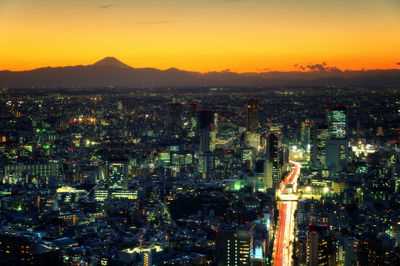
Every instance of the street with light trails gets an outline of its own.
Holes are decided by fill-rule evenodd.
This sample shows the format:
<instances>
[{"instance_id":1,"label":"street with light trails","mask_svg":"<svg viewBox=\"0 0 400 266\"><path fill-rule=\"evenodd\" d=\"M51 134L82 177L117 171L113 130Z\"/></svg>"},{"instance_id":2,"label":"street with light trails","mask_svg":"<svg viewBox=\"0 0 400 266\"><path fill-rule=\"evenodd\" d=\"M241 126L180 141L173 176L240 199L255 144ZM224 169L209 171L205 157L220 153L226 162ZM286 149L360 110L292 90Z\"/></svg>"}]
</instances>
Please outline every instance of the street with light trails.
<instances>
[{"instance_id":1,"label":"street with light trails","mask_svg":"<svg viewBox=\"0 0 400 266\"><path fill-rule=\"evenodd\" d=\"M273 265L292 265L292 258L294 235L294 213L297 207L297 202L292 200L281 200L278 204L279 212L279 216L278 227L276 231L275 236L273 258ZM300 170L301 166L299 163L291 161L290 163L294 166L291 171L280 185L279 194L283 196L283 195L292 194L293 191L287 191L286 186L290 184L295 193L297 186L297 180L300 174Z\"/></svg>"}]
</instances>

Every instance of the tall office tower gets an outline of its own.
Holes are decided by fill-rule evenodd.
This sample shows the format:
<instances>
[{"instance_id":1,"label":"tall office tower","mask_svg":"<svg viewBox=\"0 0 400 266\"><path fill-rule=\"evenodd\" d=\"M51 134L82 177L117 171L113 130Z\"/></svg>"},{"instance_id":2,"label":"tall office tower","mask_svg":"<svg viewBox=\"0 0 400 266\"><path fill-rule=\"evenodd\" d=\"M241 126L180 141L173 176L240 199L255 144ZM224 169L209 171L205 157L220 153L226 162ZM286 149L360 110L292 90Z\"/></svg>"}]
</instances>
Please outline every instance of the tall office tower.
<instances>
[{"instance_id":1,"label":"tall office tower","mask_svg":"<svg viewBox=\"0 0 400 266\"><path fill-rule=\"evenodd\" d=\"M190 108L191 112L190 119L190 128L189 137L193 137L196 136L197 127L198 125L197 110L198 104L194 102L192 103L190 103Z\"/></svg>"},{"instance_id":2,"label":"tall office tower","mask_svg":"<svg viewBox=\"0 0 400 266\"><path fill-rule=\"evenodd\" d=\"M216 111L212 111L214 112L213 117L213 124L212 129L210 133L210 151L214 151L216 147L216 142L218 130L218 113Z\"/></svg>"},{"instance_id":3,"label":"tall office tower","mask_svg":"<svg viewBox=\"0 0 400 266\"><path fill-rule=\"evenodd\" d=\"M106 166L108 179L107 184L108 182L108 187L114 189L127 189L128 187L128 161L126 160L121 159L119 160L110 160L106 162Z\"/></svg>"},{"instance_id":4,"label":"tall office tower","mask_svg":"<svg viewBox=\"0 0 400 266\"><path fill-rule=\"evenodd\" d=\"M122 101L120 101L116 102L116 104L118 113L123 113L123 105Z\"/></svg>"},{"instance_id":5,"label":"tall office tower","mask_svg":"<svg viewBox=\"0 0 400 266\"><path fill-rule=\"evenodd\" d=\"M221 225L217 231L216 236L216 250L217 266L240 265L252 265L253 243L253 229L251 226L243 225L239 226L227 225Z\"/></svg>"},{"instance_id":6,"label":"tall office tower","mask_svg":"<svg viewBox=\"0 0 400 266\"><path fill-rule=\"evenodd\" d=\"M334 106L326 109L326 120L329 128L330 138L333 139L342 139L346 138L346 107L340 106Z\"/></svg>"},{"instance_id":7,"label":"tall office tower","mask_svg":"<svg viewBox=\"0 0 400 266\"><path fill-rule=\"evenodd\" d=\"M265 149L266 161L268 161L272 163L272 173L273 181L274 183L279 182L279 174L280 170L279 159L279 145L278 136L274 134L271 133L266 135L266 142Z\"/></svg>"},{"instance_id":8,"label":"tall office tower","mask_svg":"<svg viewBox=\"0 0 400 266\"><path fill-rule=\"evenodd\" d=\"M297 240L294 244L294 248L295 258L294 265L307 265L307 238L306 231L299 230L297 236Z\"/></svg>"},{"instance_id":9,"label":"tall office tower","mask_svg":"<svg viewBox=\"0 0 400 266\"><path fill-rule=\"evenodd\" d=\"M329 233L327 230L327 226L323 225L317 225L311 224L307 233L307 265L312 266L319 266L328 265L328 259L329 251L328 249Z\"/></svg>"},{"instance_id":10,"label":"tall office tower","mask_svg":"<svg viewBox=\"0 0 400 266\"><path fill-rule=\"evenodd\" d=\"M210 110L198 110L198 117L200 136L200 148L199 155L198 172L204 175L208 174L213 167L213 157L211 151L211 133L214 127L214 112Z\"/></svg>"},{"instance_id":11,"label":"tall office tower","mask_svg":"<svg viewBox=\"0 0 400 266\"><path fill-rule=\"evenodd\" d=\"M189 103L191 112L191 117L196 117L197 115L197 111L198 103L194 102L190 102L192 103Z\"/></svg>"},{"instance_id":12,"label":"tall office tower","mask_svg":"<svg viewBox=\"0 0 400 266\"><path fill-rule=\"evenodd\" d=\"M179 137L181 133L182 129L182 106L180 103L174 102L170 102L169 104L168 102L169 120L169 126L170 134L175 137Z\"/></svg>"},{"instance_id":13,"label":"tall office tower","mask_svg":"<svg viewBox=\"0 0 400 266\"><path fill-rule=\"evenodd\" d=\"M72 137L72 130L73 122L74 121L70 120L68 122L68 142L69 142L67 150L68 150L68 159L67 163L68 167L68 170L66 174L66 181L69 183L73 183L77 181L76 164L77 163L73 160L74 150L73 142Z\"/></svg>"},{"instance_id":14,"label":"tall office tower","mask_svg":"<svg viewBox=\"0 0 400 266\"><path fill-rule=\"evenodd\" d=\"M265 192L269 189L273 187L273 166L272 162L267 160L264 164L264 186Z\"/></svg>"},{"instance_id":15,"label":"tall office tower","mask_svg":"<svg viewBox=\"0 0 400 266\"><path fill-rule=\"evenodd\" d=\"M399 193L400 195L400 155L396 155L394 161L392 161L391 166L391 177L395 184L395 188L394 189L395 193Z\"/></svg>"},{"instance_id":16,"label":"tall office tower","mask_svg":"<svg viewBox=\"0 0 400 266\"><path fill-rule=\"evenodd\" d=\"M325 164L325 149L327 140L330 138L329 129L326 125L319 125L313 127L311 133L311 161L314 166L318 168L323 167Z\"/></svg>"},{"instance_id":17,"label":"tall office tower","mask_svg":"<svg viewBox=\"0 0 400 266\"><path fill-rule=\"evenodd\" d=\"M343 247L344 245L344 266L360 265L359 258L359 242L357 238L352 237L348 237L344 239Z\"/></svg>"},{"instance_id":18,"label":"tall office tower","mask_svg":"<svg viewBox=\"0 0 400 266\"><path fill-rule=\"evenodd\" d=\"M303 147L306 148L311 144L311 135L312 121L311 123L308 119L301 123L300 136L300 140Z\"/></svg>"},{"instance_id":19,"label":"tall office tower","mask_svg":"<svg viewBox=\"0 0 400 266\"><path fill-rule=\"evenodd\" d=\"M214 112L210 110L201 110L199 111L198 112L198 118L200 134L200 150L204 152L209 152L210 150L210 134L213 129L214 125Z\"/></svg>"},{"instance_id":20,"label":"tall office tower","mask_svg":"<svg viewBox=\"0 0 400 266\"><path fill-rule=\"evenodd\" d=\"M339 172L344 169L346 168L348 160L347 160L349 156L348 155L349 152L348 143L346 139L330 139L326 141L325 146L325 164L327 168L331 171L335 172Z\"/></svg>"},{"instance_id":21,"label":"tall office tower","mask_svg":"<svg viewBox=\"0 0 400 266\"><path fill-rule=\"evenodd\" d=\"M259 121L259 113L258 115L259 108L259 104L257 99L256 98L252 98L247 102L246 107L246 130L245 141L244 143L246 147L250 147L256 149L257 151L260 146L260 135L259 130L260 126Z\"/></svg>"},{"instance_id":22,"label":"tall office tower","mask_svg":"<svg viewBox=\"0 0 400 266\"><path fill-rule=\"evenodd\" d=\"M247 110L246 119L246 126L247 132L255 133L259 131L259 113L258 115L260 105L259 104L257 99L255 98L251 98L248 102L246 106L246 112Z\"/></svg>"}]
</instances>

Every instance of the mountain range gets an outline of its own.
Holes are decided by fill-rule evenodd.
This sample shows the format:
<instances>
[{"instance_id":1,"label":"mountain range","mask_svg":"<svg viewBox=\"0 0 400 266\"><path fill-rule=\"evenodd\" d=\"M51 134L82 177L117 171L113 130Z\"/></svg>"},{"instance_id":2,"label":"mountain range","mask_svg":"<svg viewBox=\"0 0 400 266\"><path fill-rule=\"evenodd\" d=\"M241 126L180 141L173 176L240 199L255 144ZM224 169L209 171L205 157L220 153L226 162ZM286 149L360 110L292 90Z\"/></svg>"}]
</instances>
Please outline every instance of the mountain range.
<instances>
[{"instance_id":1,"label":"mountain range","mask_svg":"<svg viewBox=\"0 0 400 266\"><path fill-rule=\"evenodd\" d=\"M59 67L47 67L24 71L0 71L0 87L17 88L44 87L107 87L112 86L141 88L162 87L260 87L325 86L360 86L367 87L400 86L400 69L378 70L343 71L336 68L325 68L324 65L308 66L309 71L298 71L282 72L274 71L258 73L237 73L228 71L203 73L180 70L175 68L164 70L152 68L134 68L125 64L113 57L106 57L91 65L83 65Z\"/></svg>"}]
</instances>

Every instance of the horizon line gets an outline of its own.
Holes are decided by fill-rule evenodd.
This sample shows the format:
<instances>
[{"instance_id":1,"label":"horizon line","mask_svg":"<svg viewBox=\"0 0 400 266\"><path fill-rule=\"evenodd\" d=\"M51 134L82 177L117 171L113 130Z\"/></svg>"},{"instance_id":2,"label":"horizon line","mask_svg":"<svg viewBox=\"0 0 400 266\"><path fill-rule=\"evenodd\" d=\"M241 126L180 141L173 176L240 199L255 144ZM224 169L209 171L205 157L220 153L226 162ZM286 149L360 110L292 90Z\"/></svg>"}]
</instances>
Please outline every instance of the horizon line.
<instances>
[{"instance_id":1,"label":"horizon line","mask_svg":"<svg viewBox=\"0 0 400 266\"><path fill-rule=\"evenodd\" d=\"M93 66L97 63L107 58L115 59L117 61L133 69L156 69L162 71L166 71L172 69L176 69L181 71L190 72L194 72L202 74L213 73L225 73L248 74L278 73L321 73L325 72L329 73L336 72L358 72L375 71L379 71L400 70L400 63L394 63L398 67L386 68L373 68L365 69L367 68L355 69L342 69L335 66L331 66L327 65L324 61L321 63L310 63L309 65L305 66L295 64L291 67L299 68L294 70L277 70L266 68L262 71L233 71L229 68L221 70L210 70L206 71L192 70L188 70L181 68L172 66L167 68L160 68L148 66L146 67L134 67L125 63L121 61L115 57L111 56L106 56L95 62L91 64L64 65L53 66L49 65L45 66L41 66L28 69L18 69L13 68L5 69L0 69L0 71L20 72L24 72L48 68L58 68L83 66L84 67Z\"/></svg>"}]
</instances>

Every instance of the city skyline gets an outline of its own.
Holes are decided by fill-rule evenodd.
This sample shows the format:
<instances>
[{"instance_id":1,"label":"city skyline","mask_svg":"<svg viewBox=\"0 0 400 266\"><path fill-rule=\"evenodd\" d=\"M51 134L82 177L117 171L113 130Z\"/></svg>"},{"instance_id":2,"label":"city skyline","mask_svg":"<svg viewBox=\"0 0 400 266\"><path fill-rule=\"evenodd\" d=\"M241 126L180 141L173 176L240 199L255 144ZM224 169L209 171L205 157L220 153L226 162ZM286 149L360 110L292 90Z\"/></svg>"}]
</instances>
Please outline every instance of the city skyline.
<instances>
[{"instance_id":1,"label":"city skyline","mask_svg":"<svg viewBox=\"0 0 400 266\"><path fill-rule=\"evenodd\" d=\"M147 266L176 265L199 266L306 266L400 265L400 48L400 0L146 0L69 0L2 0L0 7L0 265L128 265Z\"/></svg>"}]
</instances>

